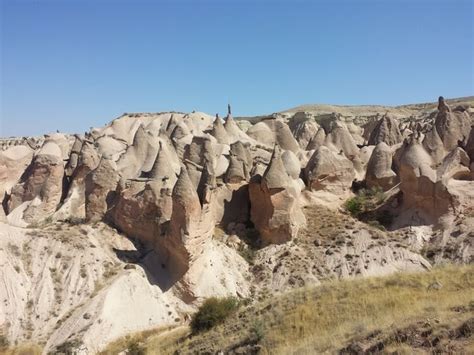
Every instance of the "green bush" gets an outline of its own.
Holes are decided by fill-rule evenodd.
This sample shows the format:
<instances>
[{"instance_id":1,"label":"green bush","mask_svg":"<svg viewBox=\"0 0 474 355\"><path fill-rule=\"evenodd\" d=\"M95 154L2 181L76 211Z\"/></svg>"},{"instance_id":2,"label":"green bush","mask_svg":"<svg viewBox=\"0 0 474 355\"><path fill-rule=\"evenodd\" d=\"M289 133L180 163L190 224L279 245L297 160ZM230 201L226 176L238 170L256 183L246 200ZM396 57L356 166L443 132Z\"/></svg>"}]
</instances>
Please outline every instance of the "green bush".
<instances>
[{"instance_id":1,"label":"green bush","mask_svg":"<svg viewBox=\"0 0 474 355\"><path fill-rule=\"evenodd\" d=\"M346 210L350 212L354 217L358 217L363 213L375 209L379 205L383 203L385 198L384 192L379 188L373 188L371 189L362 189L358 192L356 196L346 201L345 206Z\"/></svg>"},{"instance_id":2,"label":"green bush","mask_svg":"<svg viewBox=\"0 0 474 355\"><path fill-rule=\"evenodd\" d=\"M201 331L207 330L224 321L227 317L235 312L239 306L239 301L234 297L218 298L213 297L209 298L200 306L198 311L193 315L190 326L193 333L197 333Z\"/></svg>"},{"instance_id":3,"label":"green bush","mask_svg":"<svg viewBox=\"0 0 474 355\"><path fill-rule=\"evenodd\" d=\"M345 206L346 210L350 212L352 214L351 215L355 216L359 215L362 211L362 204L359 198L359 197L356 196L346 201Z\"/></svg>"}]
</instances>

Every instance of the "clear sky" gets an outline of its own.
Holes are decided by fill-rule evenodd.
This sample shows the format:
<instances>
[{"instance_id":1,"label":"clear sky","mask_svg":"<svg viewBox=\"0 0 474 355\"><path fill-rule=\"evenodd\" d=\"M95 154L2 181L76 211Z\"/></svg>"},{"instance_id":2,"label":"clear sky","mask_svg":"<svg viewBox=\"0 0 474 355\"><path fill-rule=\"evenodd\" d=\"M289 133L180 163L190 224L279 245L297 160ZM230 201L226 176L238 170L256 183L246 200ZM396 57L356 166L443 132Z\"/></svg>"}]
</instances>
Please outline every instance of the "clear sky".
<instances>
[{"instance_id":1,"label":"clear sky","mask_svg":"<svg viewBox=\"0 0 474 355\"><path fill-rule=\"evenodd\" d=\"M451 97L474 95L473 0L442 0L248 1L200 1L42 0L1 0L1 136L42 134L51 131L84 132L91 126L101 126L124 112L157 111L200 111L224 114L228 102L232 103L234 115L254 115L274 112L302 104L315 103L350 104L398 104L433 101L440 95Z\"/></svg>"}]
</instances>

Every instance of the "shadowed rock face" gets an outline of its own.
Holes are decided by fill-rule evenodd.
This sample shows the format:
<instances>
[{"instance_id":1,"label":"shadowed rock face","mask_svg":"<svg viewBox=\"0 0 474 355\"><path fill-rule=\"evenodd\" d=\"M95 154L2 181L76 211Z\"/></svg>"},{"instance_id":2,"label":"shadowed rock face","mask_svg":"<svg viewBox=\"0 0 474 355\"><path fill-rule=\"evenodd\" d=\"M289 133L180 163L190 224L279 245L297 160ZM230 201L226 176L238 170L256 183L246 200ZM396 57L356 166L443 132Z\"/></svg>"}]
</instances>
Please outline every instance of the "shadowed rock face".
<instances>
[{"instance_id":1,"label":"shadowed rock face","mask_svg":"<svg viewBox=\"0 0 474 355\"><path fill-rule=\"evenodd\" d=\"M94 170L87 176L85 184L86 208L86 220L89 222L96 222L102 220L109 209L114 198L116 188L119 180L119 176L115 162L109 159L103 157L100 162L97 168Z\"/></svg>"},{"instance_id":2,"label":"shadowed rock face","mask_svg":"<svg viewBox=\"0 0 474 355\"><path fill-rule=\"evenodd\" d=\"M64 169L61 149L54 141L47 140L34 158L31 165L27 169L21 182L12 188L11 195L7 203L8 213L10 213L22 205L25 206L21 217L28 223L50 216L56 209L60 203L63 191L63 185Z\"/></svg>"}]
</instances>

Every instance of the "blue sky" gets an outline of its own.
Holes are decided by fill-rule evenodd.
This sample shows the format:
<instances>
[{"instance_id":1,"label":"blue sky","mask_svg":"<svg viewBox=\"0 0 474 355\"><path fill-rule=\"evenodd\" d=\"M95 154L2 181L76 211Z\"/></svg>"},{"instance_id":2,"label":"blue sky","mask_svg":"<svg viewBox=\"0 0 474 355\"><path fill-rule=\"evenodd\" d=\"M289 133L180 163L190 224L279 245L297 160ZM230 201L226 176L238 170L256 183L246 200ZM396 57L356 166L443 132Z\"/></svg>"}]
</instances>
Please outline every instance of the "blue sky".
<instances>
[{"instance_id":1,"label":"blue sky","mask_svg":"<svg viewBox=\"0 0 474 355\"><path fill-rule=\"evenodd\" d=\"M1 0L1 136L42 134L51 131L84 132L91 126L100 126L124 112L157 111L199 111L224 113L228 102L232 103L234 115L252 115L269 113L307 103L355 104L400 104L435 100L440 94L449 97L473 95L473 0L430 0L289 1L157 1Z\"/></svg>"}]
</instances>

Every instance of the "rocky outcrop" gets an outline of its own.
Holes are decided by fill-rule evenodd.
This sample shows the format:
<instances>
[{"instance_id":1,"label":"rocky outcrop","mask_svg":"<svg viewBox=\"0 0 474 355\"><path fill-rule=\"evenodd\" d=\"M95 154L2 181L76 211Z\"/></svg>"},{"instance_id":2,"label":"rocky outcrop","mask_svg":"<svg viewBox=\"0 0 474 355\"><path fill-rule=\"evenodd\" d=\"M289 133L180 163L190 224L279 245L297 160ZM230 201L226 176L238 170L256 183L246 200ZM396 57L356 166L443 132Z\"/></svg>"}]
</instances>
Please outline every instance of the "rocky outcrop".
<instances>
[{"instance_id":1,"label":"rocky outcrop","mask_svg":"<svg viewBox=\"0 0 474 355\"><path fill-rule=\"evenodd\" d=\"M124 154L120 158L117 162L117 169L120 173L122 177L126 179L133 178L140 176L143 167L148 155L149 143L148 139L148 135L143 126L144 125L140 125L136 132L133 140L133 144L129 146Z\"/></svg>"},{"instance_id":2,"label":"rocky outcrop","mask_svg":"<svg viewBox=\"0 0 474 355\"><path fill-rule=\"evenodd\" d=\"M474 126L471 126L470 134L466 144L466 151L470 158L473 163L474 161Z\"/></svg>"},{"instance_id":3,"label":"rocky outcrop","mask_svg":"<svg viewBox=\"0 0 474 355\"><path fill-rule=\"evenodd\" d=\"M307 150L315 150L319 148L320 146L324 144L326 138L326 134L323 128L319 128L316 134L312 137L307 146Z\"/></svg>"},{"instance_id":4,"label":"rocky outcrop","mask_svg":"<svg viewBox=\"0 0 474 355\"><path fill-rule=\"evenodd\" d=\"M368 145L377 145L378 143L383 142L390 146L397 144L402 142L402 135L399 129L399 122L394 118L386 114L378 121L372 131L368 140Z\"/></svg>"},{"instance_id":5,"label":"rocky outcrop","mask_svg":"<svg viewBox=\"0 0 474 355\"><path fill-rule=\"evenodd\" d=\"M224 125L218 115L216 115L216 117L214 121L213 126L211 133L211 134L219 143L224 144L230 144L230 139Z\"/></svg>"},{"instance_id":6,"label":"rocky outcrop","mask_svg":"<svg viewBox=\"0 0 474 355\"><path fill-rule=\"evenodd\" d=\"M392 152L389 146L384 142L378 143L373 151L367 166L366 179L367 186L370 188L379 187L386 191L395 185L397 181L397 176L392 169Z\"/></svg>"},{"instance_id":7,"label":"rocky outcrop","mask_svg":"<svg viewBox=\"0 0 474 355\"><path fill-rule=\"evenodd\" d=\"M86 222L96 222L102 220L111 207L112 204L115 198L117 185L119 181L119 174L115 162L103 156L96 169L87 175L85 182L85 202Z\"/></svg>"},{"instance_id":8,"label":"rocky outcrop","mask_svg":"<svg viewBox=\"0 0 474 355\"><path fill-rule=\"evenodd\" d=\"M440 138L443 143L444 147L447 151L450 151L458 146L461 146L467 142L469 136L471 124L471 120L468 113L465 111L452 111L448 106L440 104L440 109L435 119L434 125Z\"/></svg>"},{"instance_id":9,"label":"rocky outcrop","mask_svg":"<svg viewBox=\"0 0 474 355\"><path fill-rule=\"evenodd\" d=\"M310 190L323 190L334 193L342 193L350 189L355 175L353 165L342 153L336 153L325 146L321 146L316 150L305 168L305 174L306 182Z\"/></svg>"},{"instance_id":10,"label":"rocky outcrop","mask_svg":"<svg viewBox=\"0 0 474 355\"><path fill-rule=\"evenodd\" d=\"M325 139L324 145L329 147L338 152L342 152L349 160L353 160L358 154L359 150L347 128L345 125L337 121L334 121L331 126L331 131L327 135Z\"/></svg>"},{"instance_id":11,"label":"rocky outcrop","mask_svg":"<svg viewBox=\"0 0 474 355\"><path fill-rule=\"evenodd\" d=\"M262 246L287 242L296 236L300 228L305 225L305 219L299 205L297 193L291 186L291 178L287 173L281 155L279 147L276 145L269 165L263 176L255 176L249 185L249 194L251 206L251 219L260 234Z\"/></svg>"},{"instance_id":12,"label":"rocky outcrop","mask_svg":"<svg viewBox=\"0 0 474 355\"><path fill-rule=\"evenodd\" d=\"M314 119L304 112L297 112L291 119L289 123L289 127L293 135L298 143L302 149L306 150L310 141L318 131L319 126Z\"/></svg>"},{"instance_id":13,"label":"rocky outcrop","mask_svg":"<svg viewBox=\"0 0 474 355\"><path fill-rule=\"evenodd\" d=\"M85 215L86 189L86 185L85 180L87 175L97 167L100 161L100 157L97 151L94 147L92 143L88 141L81 142L81 149L78 158L77 164L70 178L72 180L69 185L66 197L59 209L55 212L54 217L57 220L65 220L69 218L84 219ZM70 169L74 165L68 165Z\"/></svg>"},{"instance_id":14,"label":"rocky outcrop","mask_svg":"<svg viewBox=\"0 0 474 355\"><path fill-rule=\"evenodd\" d=\"M454 202L451 195L447 189L446 182L438 178L437 172L432 168L433 164L429 155L416 137L413 137L401 146L399 166L400 189L403 194L403 205L405 210L411 210L418 214L418 218L426 222L435 220L452 208Z\"/></svg>"},{"instance_id":15,"label":"rocky outcrop","mask_svg":"<svg viewBox=\"0 0 474 355\"><path fill-rule=\"evenodd\" d=\"M13 146L3 151L0 151L0 197L3 202L5 194L9 194L12 187L16 185L20 179L20 178L30 164L33 156L34 151L29 146L20 145L16 146Z\"/></svg>"},{"instance_id":16,"label":"rocky outcrop","mask_svg":"<svg viewBox=\"0 0 474 355\"><path fill-rule=\"evenodd\" d=\"M61 149L54 141L46 140L42 147L35 156L32 163L28 168L24 175L21 182L12 188L11 195L7 203L8 213L12 213L16 208L20 208L21 217L26 223L36 222L53 214L60 203L63 192L63 186L64 168Z\"/></svg>"}]
</instances>

